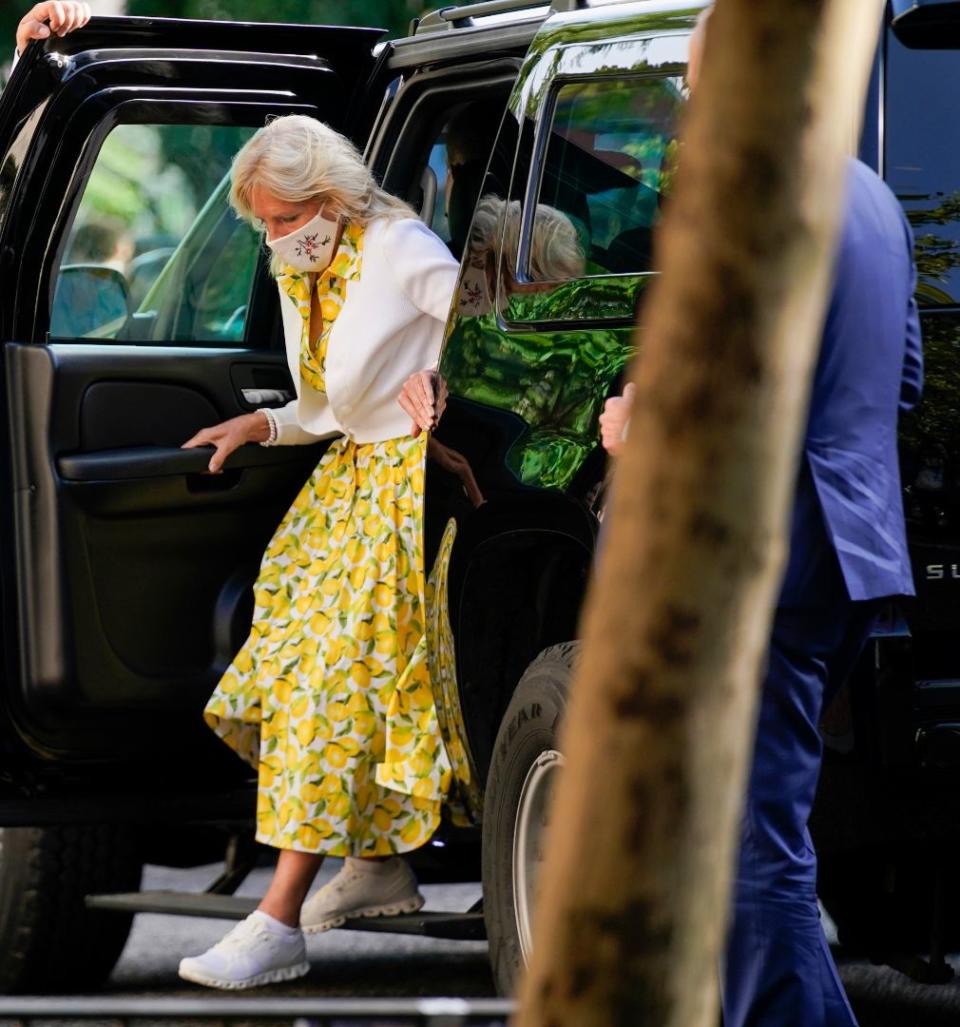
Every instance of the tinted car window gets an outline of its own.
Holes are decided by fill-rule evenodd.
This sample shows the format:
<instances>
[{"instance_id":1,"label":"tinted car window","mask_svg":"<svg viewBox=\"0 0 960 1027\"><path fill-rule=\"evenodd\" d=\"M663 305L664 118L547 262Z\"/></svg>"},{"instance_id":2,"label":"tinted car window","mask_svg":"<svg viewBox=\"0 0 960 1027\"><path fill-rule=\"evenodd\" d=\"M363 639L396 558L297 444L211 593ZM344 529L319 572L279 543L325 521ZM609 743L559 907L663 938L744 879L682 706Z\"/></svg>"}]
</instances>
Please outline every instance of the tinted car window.
<instances>
[{"instance_id":1,"label":"tinted car window","mask_svg":"<svg viewBox=\"0 0 960 1027\"><path fill-rule=\"evenodd\" d=\"M233 214L228 205L227 174L232 156L253 132L252 128L217 125L121 125L117 126L104 141L84 191L65 244L51 308L50 338L100 339L232 345L243 339L248 302L258 258L259 236Z\"/></svg>"},{"instance_id":2,"label":"tinted car window","mask_svg":"<svg viewBox=\"0 0 960 1027\"><path fill-rule=\"evenodd\" d=\"M513 325L621 322L633 322L651 264L653 230L673 173L676 154L676 133L685 94L682 80L678 76L648 75L561 82L553 89L536 148L539 163L532 190L519 155L509 202L488 213L502 241L502 273L498 283L499 307L506 322Z\"/></svg>"},{"instance_id":3,"label":"tinted car window","mask_svg":"<svg viewBox=\"0 0 960 1027\"><path fill-rule=\"evenodd\" d=\"M681 80L673 78L647 77L639 78L566 83L557 89L537 203L553 211L559 211L575 225L585 256L584 275L640 273L649 270L652 233L673 168L677 122L683 99ZM535 240L537 227L535 222L530 236Z\"/></svg>"},{"instance_id":4,"label":"tinted car window","mask_svg":"<svg viewBox=\"0 0 960 1027\"><path fill-rule=\"evenodd\" d=\"M917 300L924 305L953 305L960 302L960 149L956 141L956 98L960 85L960 55L957 50L913 50L900 43L892 33L888 33L886 80L885 168L887 181L903 205L915 233L918 276Z\"/></svg>"}]
</instances>

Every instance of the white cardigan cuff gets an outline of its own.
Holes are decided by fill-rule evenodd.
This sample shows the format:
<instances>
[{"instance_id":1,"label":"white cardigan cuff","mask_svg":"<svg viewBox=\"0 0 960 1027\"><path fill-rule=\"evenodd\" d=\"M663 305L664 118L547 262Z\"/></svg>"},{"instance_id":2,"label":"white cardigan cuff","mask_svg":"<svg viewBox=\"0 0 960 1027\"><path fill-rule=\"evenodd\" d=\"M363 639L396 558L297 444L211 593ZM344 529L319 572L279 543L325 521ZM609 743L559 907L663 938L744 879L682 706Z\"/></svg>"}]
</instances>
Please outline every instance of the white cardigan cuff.
<instances>
[{"instance_id":1,"label":"white cardigan cuff","mask_svg":"<svg viewBox=\"0 0 960 1027\"><path fill-rule=\"evenodd\" d=\"M298 417L298 399L293 399L283 407L271 409L270 414L277 426L277 437L275 445L306 445L320 441L320 437L309 432L301 427Z\"/></svg>"}]
</instances>

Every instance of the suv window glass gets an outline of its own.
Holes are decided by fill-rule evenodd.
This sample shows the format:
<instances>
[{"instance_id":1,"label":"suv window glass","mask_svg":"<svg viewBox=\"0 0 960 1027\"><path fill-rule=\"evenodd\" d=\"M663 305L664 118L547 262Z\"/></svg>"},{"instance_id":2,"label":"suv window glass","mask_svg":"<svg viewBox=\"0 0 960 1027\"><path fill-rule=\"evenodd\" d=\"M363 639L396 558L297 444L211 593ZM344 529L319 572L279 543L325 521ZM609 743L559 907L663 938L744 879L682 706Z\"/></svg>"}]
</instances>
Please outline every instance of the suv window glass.
<instances>
[{"instance_id":1,"label":"suv window glass","mask_svg":"<svg viewBox=\"0 0 960 1027\"><path fill-rule=\"evenodd\" d=\"M668 191L676 157L676 134L686 89L679 75L645 75L562 82L555 86L535 152L536 175L528 180L528 165L521 150L514 170L509 201L486 213L497 223L495 233L502 242L497 304L507 324L515 325L634 321L651 266L651 243L663 196Z\"/></svg>"},{"instance_id":2,"label":"suv window glass","mask_svg":"<svg viewBox=\"0 0 960 1027\"><path fill-rule=\"evenodd\" d=\"M421 216L449 247L454 256L460 259L465 248L471 219L479 197L484 173L502 119L505 103L503 98L489 100L480 100L458 105L450 114L430 151L428 165L437 186L432 212L422 212Z\"/></svg>"},{"instance_id":3,"label":"suv window glass","mask_svg":"<svg viewBox=\"0 0 960 1027\"><path fill-rule=\"evenodd\" d=\"M104 141L87 183L63 250L51 309L50 338L96 339L232 345L243 339L249 297L258 261L259 239L251 227L237 219L228 206L228 171L232 157L255 129L227 125L123 124L114 128Z\"/></svg>"},{"instance_id":4,"label":"suv window glass","mask_svg":"<svg viewBox=\"0 0 960 1027\"><path fill-rule=\"evenodd\" d=\"M915 234L919 303L926 305L954 305L960 302L960 152L951 128L955 120L956 92L948 83L960 86L960 71L956 50L909 49L889 31L886 68L885 157L886 180L904 207Z\"/></svg>"},{"instance_id":5,"label":"suv window glass","mask_svg":"<svg viewBox=\"0 0 960 1027\"><path fill-rule=\"evenodd\" d=\"M583 277L607 274L638 274L649 270L652 232L673 170L678 118L683 101L683 84L679 78L645 77L565 83L556 91L539 190L523 268L533 279L538 249L538 222L553 223L558 211L574 226L585 258L582 275L564 275L562 266L557 277Z\"/></svg>"}]
</instances>

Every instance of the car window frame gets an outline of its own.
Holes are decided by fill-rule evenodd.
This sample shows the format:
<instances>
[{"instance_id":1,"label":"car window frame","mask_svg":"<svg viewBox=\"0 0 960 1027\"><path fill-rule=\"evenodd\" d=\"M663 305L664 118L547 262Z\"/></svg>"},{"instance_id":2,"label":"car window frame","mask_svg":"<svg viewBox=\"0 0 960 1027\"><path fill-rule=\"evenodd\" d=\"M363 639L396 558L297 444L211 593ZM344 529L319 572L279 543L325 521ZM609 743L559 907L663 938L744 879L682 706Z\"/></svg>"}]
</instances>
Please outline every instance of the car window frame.
<instances>
[{"instance_id":1,"label":"car window frame","mask_svg":"<svg viewBox=\"0 0 960 1027\"><path fill-rule=\"evenodd\" d=\"M400 83L390 101L389 111L366 147L368 166L386 190L397 196L406 196L418 183L439 127L446 123L449 111L462 103L502 92L505 111L522 62L520 58L503 56L492 60L483 60L464 65L419 71Z\"/></svg>"}]
</instances>

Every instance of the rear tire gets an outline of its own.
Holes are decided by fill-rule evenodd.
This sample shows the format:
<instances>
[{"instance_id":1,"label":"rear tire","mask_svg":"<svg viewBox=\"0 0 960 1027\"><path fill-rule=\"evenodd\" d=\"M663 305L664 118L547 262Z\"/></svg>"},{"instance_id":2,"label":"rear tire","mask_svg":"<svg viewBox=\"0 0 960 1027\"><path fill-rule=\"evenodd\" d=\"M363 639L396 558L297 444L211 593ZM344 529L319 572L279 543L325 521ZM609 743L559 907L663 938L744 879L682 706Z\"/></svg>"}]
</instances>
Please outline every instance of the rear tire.
<instances>
[{"instance_id":1,"label":"rear tire","mask_svg":"<svg viewBox=\"0 0 960 1027\"><path fill-rule=\"evenodd\" d=\"M501 721L488 776L484 803L482 856L484 911L492 969L498 993L511 995L520 971L529 955L536 869L542 858L542 832L546 825L545 813L557 771L563 762L556 741L580 644L571 642L545 649L527 668Z\"/></svg>"},{"instance_id":2,"label":"rear tire","mask_svg":"<svg viewBox=\"0 0 960 1027\"><path fill-rule=\"evenodd\" d=\"M132 923L132 915L86 909L84 899L89 893L139 891L143 867L129 831L114 826L80 826L31 828L0 828L0 993L87 991L100 985L108 977L122 951Z\"/></svg>"}]
</instances>

